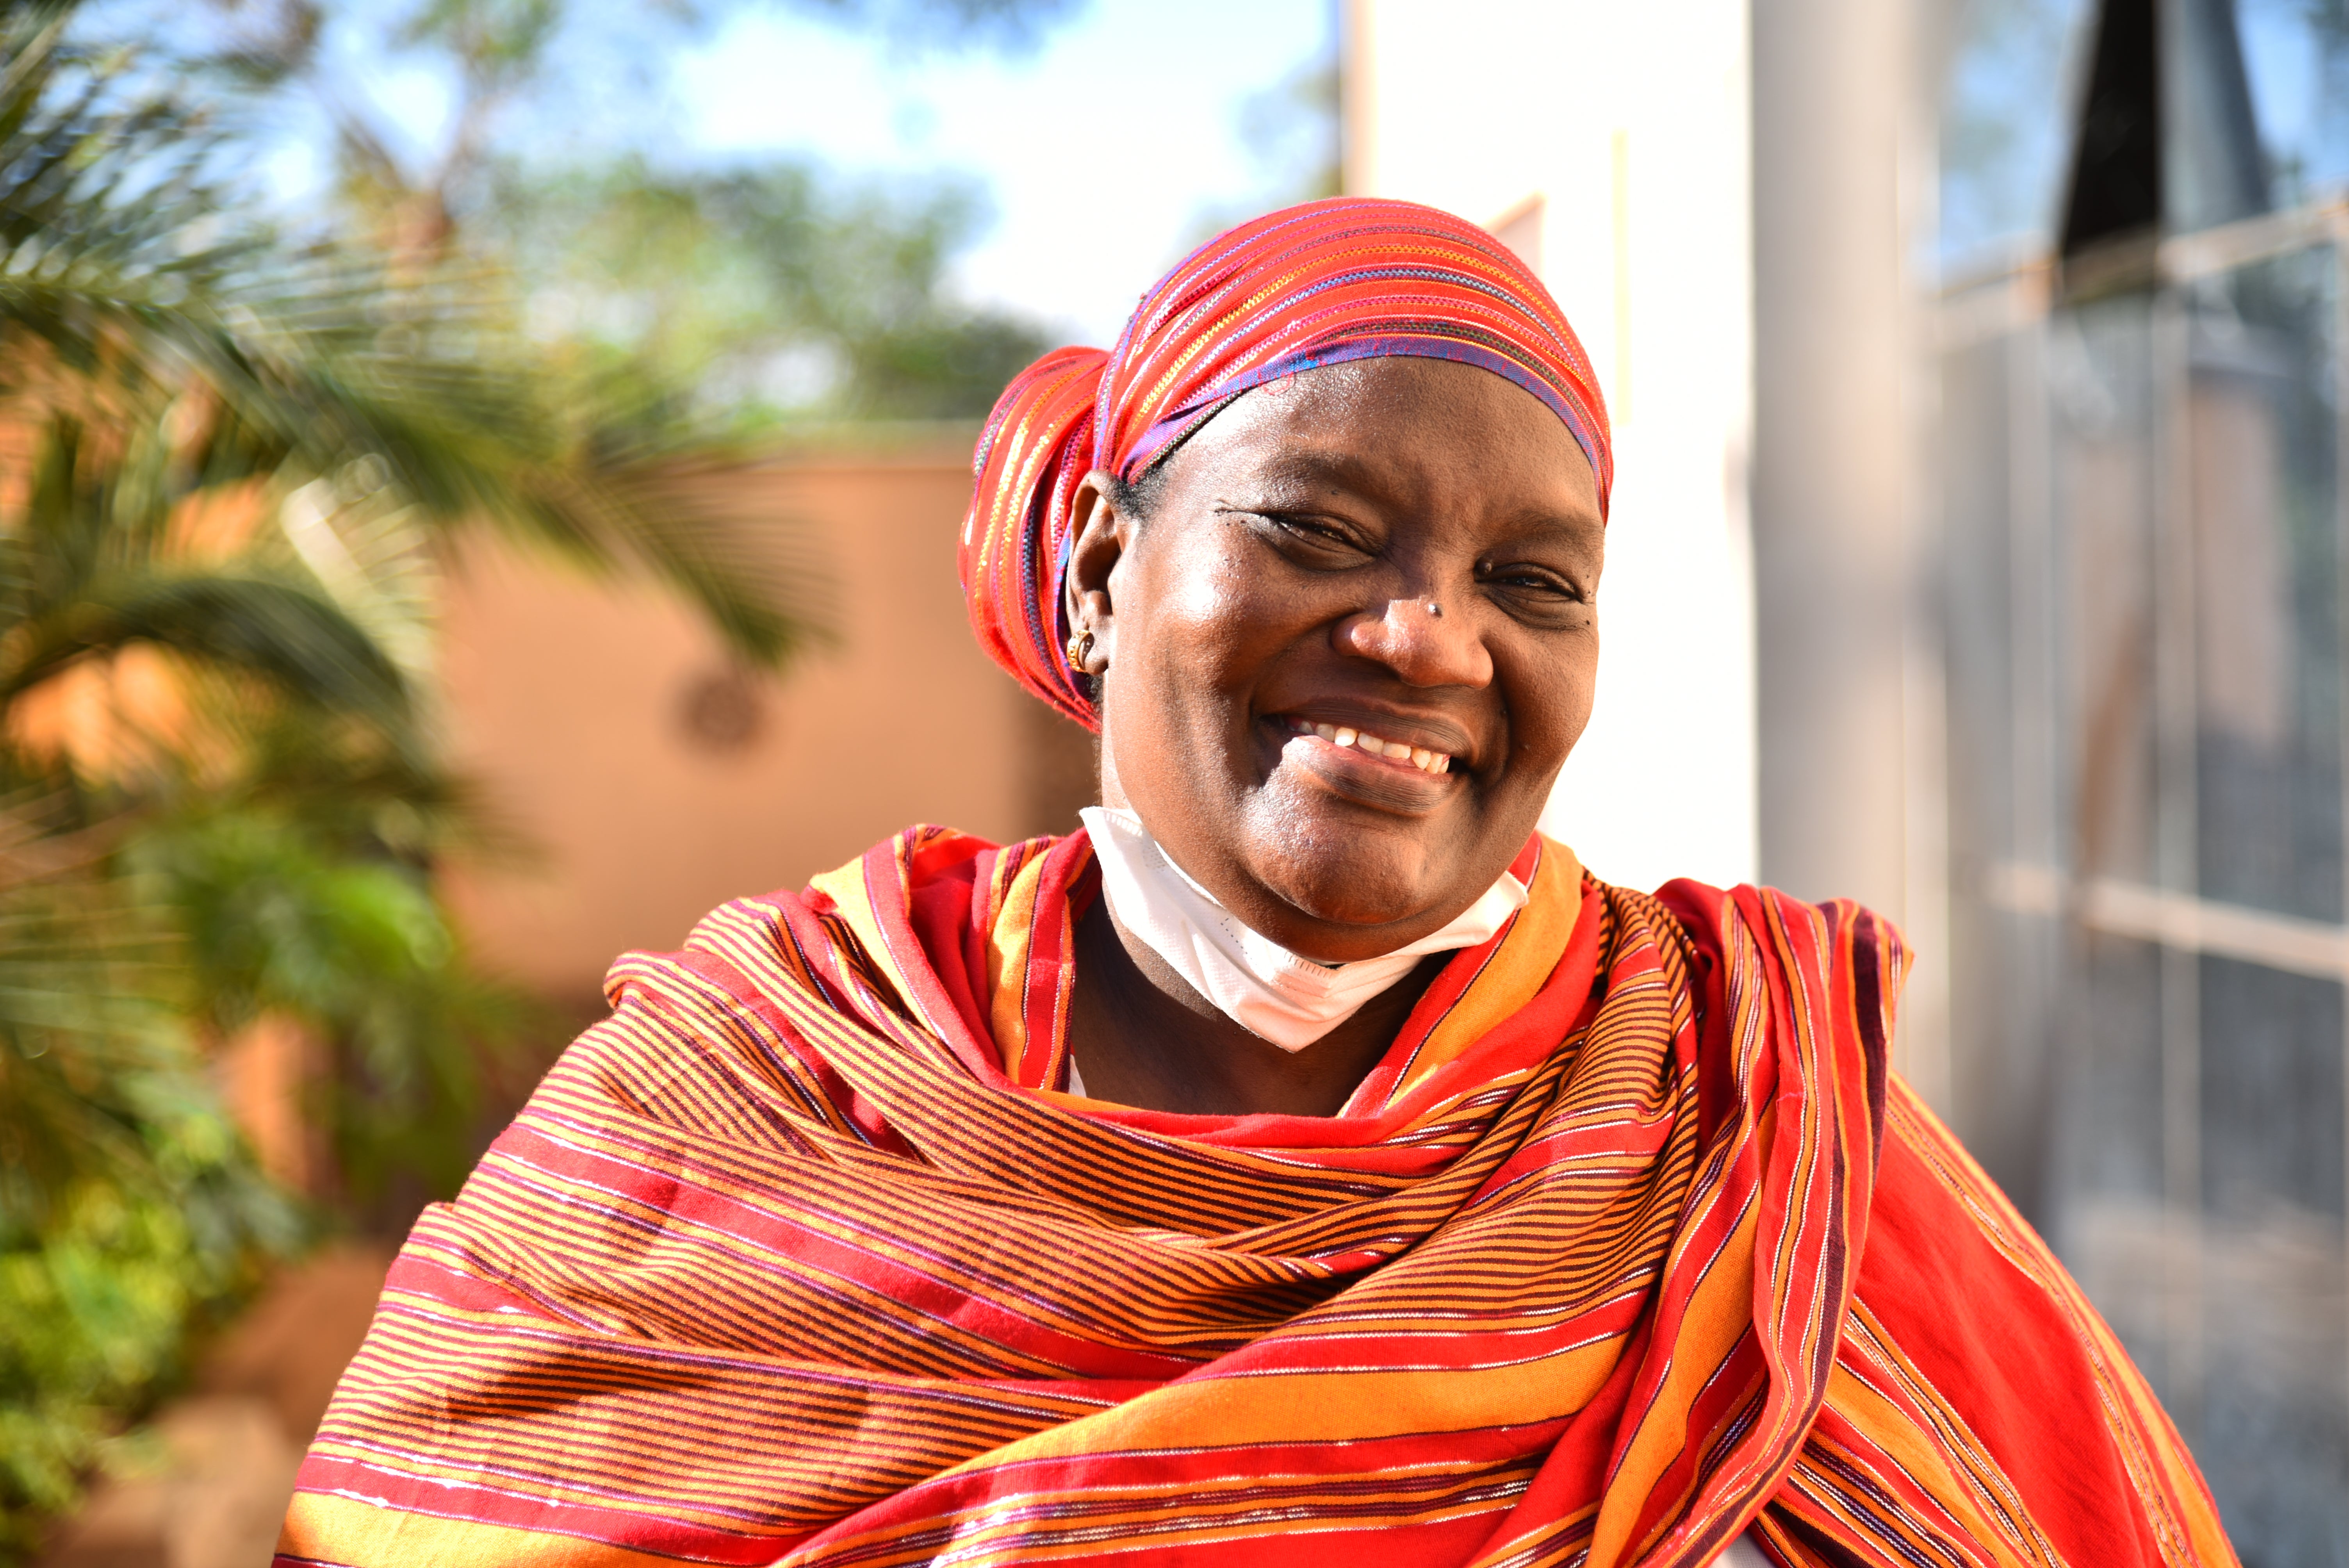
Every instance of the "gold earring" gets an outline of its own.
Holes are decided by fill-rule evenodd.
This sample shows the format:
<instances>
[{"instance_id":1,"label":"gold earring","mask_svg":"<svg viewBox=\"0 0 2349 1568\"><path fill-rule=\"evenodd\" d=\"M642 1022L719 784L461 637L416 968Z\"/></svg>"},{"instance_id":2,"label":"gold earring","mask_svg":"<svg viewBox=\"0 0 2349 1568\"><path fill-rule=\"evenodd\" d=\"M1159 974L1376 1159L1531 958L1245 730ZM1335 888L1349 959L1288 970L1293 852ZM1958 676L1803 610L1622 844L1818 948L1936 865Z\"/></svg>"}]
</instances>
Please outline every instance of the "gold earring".
<instances>
[{"instance_id":1,"label":"gold earring","mask_svg":"<svg viewBox=\"0 0 2349 1568\"><path fill-rule=\"evenodd\" d=\"M1064 650L1071 667L1079 673L1084 673L1086 661L1090 657L1093 645L1093 636L1089 629L1081 629L1071 636Z\"/></svg>"}]
</instances>

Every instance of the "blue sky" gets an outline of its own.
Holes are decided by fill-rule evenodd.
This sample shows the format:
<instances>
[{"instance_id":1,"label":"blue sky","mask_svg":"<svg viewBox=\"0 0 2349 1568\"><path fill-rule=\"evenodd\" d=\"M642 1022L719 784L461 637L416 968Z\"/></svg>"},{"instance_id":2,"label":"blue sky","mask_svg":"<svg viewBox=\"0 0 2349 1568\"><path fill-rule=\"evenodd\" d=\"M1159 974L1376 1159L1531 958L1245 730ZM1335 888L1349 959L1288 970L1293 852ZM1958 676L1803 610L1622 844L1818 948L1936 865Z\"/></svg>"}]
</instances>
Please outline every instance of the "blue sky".
<instances>
[{"instance_id":1,"label":"blue sky","mask_svg":"<svg viewBox=\"0 0 2349 1568\"><path fill-rule=\"evenodd\" d=\"M777 153L815 155L843 172L958 173L977 179L990 194L997 220L957 269L957 284L970 299L1012 304L1071 339L1107 345L1140 292L1201 236L1208 212L1257 206L1278 191L1278 174L1251 153L1239 129L1245 103L1329 51L1329 0L1091 0L1023 51L926 52L823 22L782 5L745 5L695 36L591 3L556 51L541 104L503 126L501 140L550 160L636 146L662 159L719 163ZM422 64L383 52L363 26L329 40L330 69L402 126L419 152L438 141L450 110L448 86ZM310 138L294 137L274 170L280 189L294 193L324 171Z\"/></svg>"},{"instance_id":2,"label":"blue sky","mask_svg":"<svg viewBox=\"0 0 2349 1568\"><path fill-rule=\"evenodd\" d=\"M1032 56L894 58L888 46L776 12L743 14L676 60L671 77L682 112L679 140L708 156L805 150L853 169L964 170L988 181L999 223L961 268L962 285L972 296L1012 303L1105 346L1142 290L1194 242L1207 210L1247 201L1267 180L1237 134L1243 100L1276 84L1327 45L1325 0L1187 0L1179 9L1154 0L1097 0L1074 21L1056 28Z\"/></svg>"}]
</instances>

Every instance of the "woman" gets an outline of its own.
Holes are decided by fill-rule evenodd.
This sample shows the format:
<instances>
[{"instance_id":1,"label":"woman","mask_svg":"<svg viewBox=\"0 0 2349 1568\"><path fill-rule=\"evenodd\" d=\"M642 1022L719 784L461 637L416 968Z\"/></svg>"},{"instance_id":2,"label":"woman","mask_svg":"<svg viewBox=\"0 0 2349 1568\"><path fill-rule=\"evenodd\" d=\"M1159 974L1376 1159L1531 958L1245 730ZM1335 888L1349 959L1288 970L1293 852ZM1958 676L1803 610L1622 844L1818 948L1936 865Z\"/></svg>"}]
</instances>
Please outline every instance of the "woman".
<instances>
[{"instance_id":1,"label":"woman","mask_svg":"<svg viewBox=\"0 0 2349 1568\"><path fill-rule=\"evenodd\" d=\"M1481 230L1428 208L1343 199L1278 212L1207 244L1144 297L1114 352L1060 350L1008 389L983 438L961 565L980 640L1030 690L1102 734L1102 800L1076 834L1007 847L918 826L811 885L718 910L677 954L623 957L609 982L616 1012L571 1049L457 1200L419 1222L303 1472L280 1563L965 1564L1068 1561L1402 1563L2177 1564L2232 1562L2200 1478L2139 1377L2052 1256L1885 1064L1904 955L1891 929L1860 908L1676 882L1651 898L1593 880L1534 821L1590 709L1611 457L1605 416L1582 350L1541 284Z\"/></svg>"}]
</instances>

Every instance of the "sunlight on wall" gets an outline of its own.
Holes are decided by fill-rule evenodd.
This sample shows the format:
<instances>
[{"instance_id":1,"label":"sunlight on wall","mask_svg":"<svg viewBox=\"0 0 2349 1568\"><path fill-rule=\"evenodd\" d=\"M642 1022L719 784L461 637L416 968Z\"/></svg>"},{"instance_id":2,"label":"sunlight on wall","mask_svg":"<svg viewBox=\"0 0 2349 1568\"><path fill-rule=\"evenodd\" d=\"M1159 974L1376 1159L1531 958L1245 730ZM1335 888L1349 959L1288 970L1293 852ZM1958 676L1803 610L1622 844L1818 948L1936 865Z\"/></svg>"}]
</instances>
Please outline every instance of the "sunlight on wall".
<instances>
[{"instance_id":1,"label":"sunlight on wall","mask_svg":"<svg viewBox=\"0 0 2349 1568\"><path fill-rule=\"evenodd\" d=\"M1752 577L1745 494L1752 341L1745 9L1733 0L1680 0L1640 8L1558 0L1351 0L1349 181L1356 191L1425 201L1495 225L1522 254L1531 254L1583 340L1609 400L1618 466L1601 603L1603 649L1597 710L1545 813L1544 830L1571 844L1598 876L1646 889L1680 874L1723 883L1752 879L1756 865Z\"/></svg>"}]
</instances>

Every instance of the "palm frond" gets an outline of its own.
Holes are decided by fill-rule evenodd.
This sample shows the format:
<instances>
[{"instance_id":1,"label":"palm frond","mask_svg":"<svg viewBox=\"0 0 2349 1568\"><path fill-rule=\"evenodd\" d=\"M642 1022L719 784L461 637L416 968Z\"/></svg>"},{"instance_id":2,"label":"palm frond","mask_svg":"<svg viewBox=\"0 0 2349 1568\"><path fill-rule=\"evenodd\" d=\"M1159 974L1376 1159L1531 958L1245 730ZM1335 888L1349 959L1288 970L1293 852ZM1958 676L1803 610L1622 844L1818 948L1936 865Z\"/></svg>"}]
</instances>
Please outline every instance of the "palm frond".
<instances>
[{"instance_id":1,"label":"palm frond","mask_svg":"<svg viewBox=\"0 0 2349 1568\"><path fill-rule=\"evenodd\" d=\"M170 98L136 97L119 67L66 46L59 30L0 16L0 397L57 397L27 379L41 366L84 378L115 400L161 402L198 387L217 405L188 481L216 484L267 474L296 485L373 459L434 531L486 525L605 573L647 570L698 605L744 658L776 665L822 634L808 598L733 538L741 524L694 504L699 492L666 476L668 453L615 452L593 400L560 406L521 331L512 282L497 270L458 261L316 244L288 253L262 228L228 220L241 206L216 176L222 142L193 110Z\"/></svg>"},{"instance_id":2,"label":"palm frond","mask_svg":"<svg viewBox=\"0 0 2349 1568\"><path fill-rule=\"evenodd\" d=\"M412 710L408 683L379 645L316 588L302 583L219 572L176 573L150 570L100 576L86 583L69 604L21 624L14 640L20 652L0 681L0 705L79 658L143 642L218 666L250 672L330 712L359 716L395 736L405 731Z\"/></svg>"},{"instance_id":3,"label":"palm frond","mask_svg":"<svg viewBox=\"0 0 2349 1568\"><path fill-rule=\"evenodd\" d=\"M161 923L129 902L107 866L119 826L82 827L75 806L54 791L21 790L0 802L0 1230L37 1220L49 1196L93 1176L152 1189L158 1181L140 1117L173 1076L189 1070L193 1058L172 1005L168 934Z\"/></svg>"}]
</instances>

